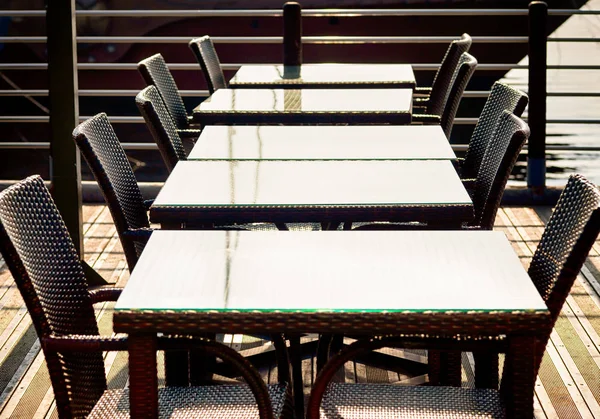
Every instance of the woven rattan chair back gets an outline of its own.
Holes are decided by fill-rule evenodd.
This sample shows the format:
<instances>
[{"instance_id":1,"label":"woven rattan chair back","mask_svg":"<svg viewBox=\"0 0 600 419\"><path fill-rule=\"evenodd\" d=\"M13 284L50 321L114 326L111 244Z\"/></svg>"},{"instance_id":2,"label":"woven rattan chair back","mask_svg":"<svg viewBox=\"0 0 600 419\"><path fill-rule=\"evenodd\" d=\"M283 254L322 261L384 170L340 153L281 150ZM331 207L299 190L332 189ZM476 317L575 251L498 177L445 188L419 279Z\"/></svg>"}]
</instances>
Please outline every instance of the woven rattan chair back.
<instances>
[{"instance_id":1,"label":"woven rattan chair back","mask_svg":"<svg viewBox=\"0 0 600 419\"><path fill-rule=\"evenodd\" d=\"M475 212L475 219L473 224L489 230L493 228L495 219L506 184L522 148L529 136L530 132L528 125L522 120L508 111L504 111L500 118L497 128L487 147L480 169L477 175L475 190L473 196L473 201Z\"/></svg>"},{"instance_id":2,"label":"woven rattan chair back","mask_svg":"<svg viewBox=\"0 0 600 419\"><path fill-rule=\"evenodd\" d=\"M428 114L441 115L444 108L444 103L452 85L452 78L458 66L460 58L462 54L469 51L472 43L471 37L467 34L463 34L460 39L452 41L447 50L442 60L439 68L434 78L426 112Z\"/></svg>"},{"instance_id":3,"label":"woven rattan chair back","mask_svg":"<svg viewBox=\"0 0 600 419\"><path fill-rule=\"evenodd\" d=\"M125 232L131 229L149 227L149 223L140 189L130 164L124 151L105 113L101 113L87 120L76 127L73 133L73 137L100 187L110 210L118 232L130 270L134 267L140 254L144 247L142 243L129 240L124 236Z\"/></svg>"},{"instance_id":4,"label":"woven rattan chair back","mask_svg":"<svg viewBox=\"0 0 600 419\"><path fill-rule=\"evenodd\" d=\"M106 383L103 360L100 352L75 353L69 352L59 354L47 350L43 339L52 336L83 335L99 335L85 276L77 254L65 225L42 179L38 176L32 176L0 193L0 250L24 299L41 342L45 355L56 400L58 413L60 418L84 417L92 408L106 388Z\"/></svg>"},{"instance_id":5,"label":"woven rattan chair back","mask_svg":"<svg viewBox=\"0 0 600 419\"><path fill-rule=\"evenodd\" d=\"M190 124L184 103L174 79L161 54L156 54L143 60L138 63L138 69L145 81L147 85L154 85L160 94L175 124L178 129L188 129Z\"/></svg>"},{"instance_id":6,"label":"woven rattan chair back","mask_svg":"<svg viewBox=\"0 0 600 419\"><path fill-rule=\"evenodd\" d=\"M451 79L451 86L446 97L443 102L442 112L437 115L441 115L441 126L448 139L450 135L458 108L467 85L476 69L477 65L477 59L465 51L461 56L455 71Z\"/></svg>"},{"instance_id":7,"label":"woven rattan chair back","mask_svg":"<svg viewBox=\"0 0 600 419\"><path fill-rule=\"evenodd\" d=\"M169 172L171 172L179 160L186 160L186 155L181 137L179 135L172 119L162 100L161 96L155 86L151 85L142 90L136 97L136 103L145 121L148 128L151 132Z\"/></svg>"},{"instance_id":8,"label":"woven rattan chair back","mask_svg":"<svg viewBox=\"0 0 600 419\"><path fill-rule=\"evenodd\" d=\"M554 318L557 318L573 282L578 274L585 259L600 230L600 212L598 208L600 201L600 194L596 186L580 175L571 175L562 193L551 217L547 224L539 244L536 249L529 268L529 275L543 298L546 302Z\"/></svg>"},{"instance_id":9,"label":"woven rattan chair back","mask_svg":"<svg viewBox=\"0 0 600 419\"><path fill-rule=\"evenodd\" d=\"M493 86L476 125L470 140L468 149L461 167L461 178L475 178L478 172L489 141L493 135L503 111L509 111L520 118L528 103L528 96L523 92L503 83L495 82Z\"/></svg>"},{"instance_id":10,"label":"woven rattan chair back","mask_svg":"<svg viewBox=\"0 0 600 419\"><path fill-rule=\"evenodd\" d=\"M209 36L205 36L193 39L189 42L189 46L193 52L197 60L201 67L206 79L208 88L211 94L221 88L227 88L228 86L217 54L213 43Z\"/></svg>"}]
</instances>

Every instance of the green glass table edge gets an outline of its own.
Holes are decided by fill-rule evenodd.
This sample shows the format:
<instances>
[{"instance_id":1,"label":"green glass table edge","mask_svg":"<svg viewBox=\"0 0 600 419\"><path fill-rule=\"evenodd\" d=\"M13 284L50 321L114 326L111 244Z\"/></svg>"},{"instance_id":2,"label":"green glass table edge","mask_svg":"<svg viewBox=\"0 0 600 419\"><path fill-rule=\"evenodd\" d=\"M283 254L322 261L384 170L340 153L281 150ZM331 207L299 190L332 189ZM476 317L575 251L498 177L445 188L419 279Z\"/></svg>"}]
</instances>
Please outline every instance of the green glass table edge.
<instances>
[{"instance_id":1,"label":"green glass table edge","mask_svg":"<svg viewBox=\"0 0 600 419\"><path fill-rule=\"evenodd\" d=\"M438 161L457 160L459 157L418 157L404 158L400 157L384 158L311 158L270 158L272 157L265 158L261 157L235 158L213 157L202 157L188 156L187 161L226 161L230 162L245 161L424 161L422 160L431 161Z\"/></svg>"},{"instance_id":2,"label":"green glass table edge","mask_svg":"<svg viewBox=\"0 0 600 419\"><path fill-rule=\"evenodd\" d=\"M485 314L504 313L533 314L542 313L540 314L548 313L548 309L411 309L311 309L268 309L264 308L260 309L236 309L214 308L199 309L195 308L135 308L137 309L115 307L114 312L129 312L133 313L154 312L158 313L163 312L194 312L200 314L206 314L217 313L222 314L227 313L231 314L236 313L303 313L307 314L336 313L376 313L380 314L399 313L409 314L412 313L462 313Z\"/></svg>"},{"instance_id":3,"label":"green glass table edge","mask_svg":"<svg viewBox=\"0 0 600 419\"><path fill-rule=\"evenodd\" d=\"M262 203L258 204L254 203L235 203L219 204L197 203L156 203L156 201L152 204L151 208L176 207L209 208L245 208L249 207L258 208L288 208L292 209L305 207L309 208L316 207L333 207L340 208L347 207L354 208L358 207L365 208L375 208L384 207L388 208L401 207L427 208L431 207L440 208L448 206L473 207L472 201L454 202L426 203L344 203L298 203L280 204Z\"/></svg>"}]
</instances>

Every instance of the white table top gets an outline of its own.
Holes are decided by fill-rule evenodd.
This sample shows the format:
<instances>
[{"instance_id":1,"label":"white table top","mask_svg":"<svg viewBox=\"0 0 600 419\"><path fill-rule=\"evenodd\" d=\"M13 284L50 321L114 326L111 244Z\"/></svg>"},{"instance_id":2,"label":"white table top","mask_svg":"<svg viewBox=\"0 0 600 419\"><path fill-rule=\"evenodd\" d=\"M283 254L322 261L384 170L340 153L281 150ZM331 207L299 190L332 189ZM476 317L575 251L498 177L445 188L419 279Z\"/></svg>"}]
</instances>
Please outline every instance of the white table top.
<instances>
[{"instance_id":1,"label":"white table top","mask_svg":"<svg viewBox=\"0 0 600 419\"><path fill-rule=\"evenodd\" d=\"M116 306L116 310L273 311L357 311L361 312L436 311L546 311L546 306L502 232L476 231L294 232L184 231L154 231Z\"/></svg>"},{"instance_id":2,"label":"white table top","mask_svg":"<svg viewBox=\"0 0 600 419\"><path fill-rule=\"evenodd\" d=\"M224 206L229 207L260 206L317 205L401 205L454 204L473 205L451 162L446 160L357 161L229 161L182 161L177 164L153 203L153 208L164 206Z\"/></svg>"},{"instance_id":3,"label":"white table top","mask_svg":"<svg viewBox=\"0 0 600 419\"><path fill-rule=\"evenodd\" d=\"M413 88L416 84L412 66L408 64L370 64L321 63L317 64L302 64L298 72L297 67L290 73L301 75L296 78L286 78L283 65L243 64L230 81L230 87L258 87L262 85L272 87L296 86L304 88L328 87L333 86L356 87L408 87Z\"/></svg>"},{"instance_id":4,"label":"white table top","mask_svg":"<svg viewBox=\"0 0 600 419\"><path fill-rule=\"evenodd\" d=\"M378 160L443 159L455 159L456 157L441 127L436 125L424 126L370 126L207 126L203 131L189 155L187 160L213 159L217 160L226 159L249 160L257 159L272 160L365 160L374 159Z\"/></svg>"}]
</instances>

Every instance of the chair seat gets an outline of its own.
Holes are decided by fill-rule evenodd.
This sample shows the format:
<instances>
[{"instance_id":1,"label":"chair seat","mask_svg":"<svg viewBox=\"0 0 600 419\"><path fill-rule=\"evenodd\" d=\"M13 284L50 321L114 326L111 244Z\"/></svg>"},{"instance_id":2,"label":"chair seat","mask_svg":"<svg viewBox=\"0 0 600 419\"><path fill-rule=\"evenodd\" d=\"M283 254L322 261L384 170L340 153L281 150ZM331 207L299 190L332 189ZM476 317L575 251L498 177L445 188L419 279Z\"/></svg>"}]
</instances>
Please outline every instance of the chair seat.
<instances>
[{"instance_id":1,"label":"chair seat","mask_svg":"<svg viewBox=\"0 0 600 419\"><path fill-rule=\"evenodd\" d=\"M213 386L181 387L169 387L159 388L159 418L188 418L197 417L207 419L228 418L259 418L258 410L254 396L247 385L215 385ZM109 390L105 392L88 417L101 419L110 418L117 419L130 417L129 412L129 388L119 390ZM281 384L267 386L269 393L275 418L292 417L288 386Z\"/></svg>"},{"instance_id":2,"label":"chair seat","mask_svg":"<svg viewBox=\"0 0 600 419\"><path fill-rule=\"evenodd\" d=\"M384 384L354 384L330 383L321 406L321 418L332 419L384 418L389 419L450 418L454 419L465 418L505 418L504 406L497 391L488 389L470 389L451 387L439 387L435 386L423 387L404 386Z\"/></svg>"}]
</instances>

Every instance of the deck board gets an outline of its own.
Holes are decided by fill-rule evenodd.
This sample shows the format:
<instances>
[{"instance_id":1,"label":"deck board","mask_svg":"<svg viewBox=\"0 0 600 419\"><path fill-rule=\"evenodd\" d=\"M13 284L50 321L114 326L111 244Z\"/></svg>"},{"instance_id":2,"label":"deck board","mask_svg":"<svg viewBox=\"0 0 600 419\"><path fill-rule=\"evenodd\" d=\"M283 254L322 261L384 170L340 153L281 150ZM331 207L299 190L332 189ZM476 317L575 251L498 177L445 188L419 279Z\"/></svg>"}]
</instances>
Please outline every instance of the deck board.
<instances>
[{"instance_id":1,"label":"deck board","mask_svg":"<svg viewBox=\"0 0 600 419\"><path fill-rule=\"evenodd\" d=\"M600 242L597 242L574 286L555 328L538 376L534 406L536 418L587 418L600 417ZM0 418L57 418L48 372L34 330L19 293L3 261L0 258ZM127 265L108 209L101 205L85 205L83 209L86 261L108 281L121 286L125 284L129 276ZM528 266L551 212L549 207L505 207L500 209L496 222L496 229L504 232L524 266ZM385 382L403 385L420 384L427 381L427 376L413 377L398 371L390 371L349 361L344 367L343 376L346 382ZM109 353L104 356L109 388L122 388L128 384L127 353ZM232 347L245 353L273 349L256 338L238 335L221 335L221 340ZM112 333L112 303L104 303L95 307L101 333ZM312 357L303 361L305 385L306 396L316 376L316 361ZM473 386L474 368L472 355L465 353L463 357L463 386ZM260 371L265 380L272 383L277 379L277 367L266 367ZM416 351L406 355L415 359L424 359L425 353ZM159 357L159 382L164 383L162 361ZM387 351L398 354L403 351Z\"/></svg>"}]
</instances>

